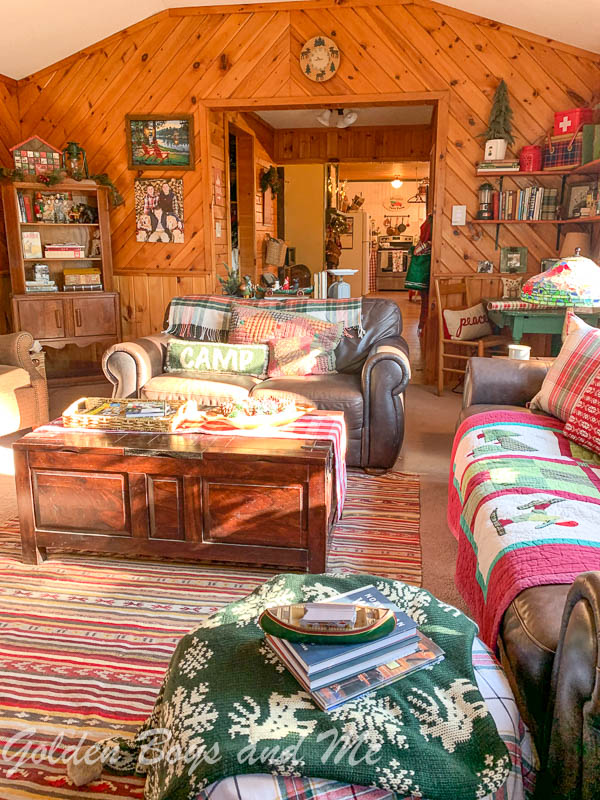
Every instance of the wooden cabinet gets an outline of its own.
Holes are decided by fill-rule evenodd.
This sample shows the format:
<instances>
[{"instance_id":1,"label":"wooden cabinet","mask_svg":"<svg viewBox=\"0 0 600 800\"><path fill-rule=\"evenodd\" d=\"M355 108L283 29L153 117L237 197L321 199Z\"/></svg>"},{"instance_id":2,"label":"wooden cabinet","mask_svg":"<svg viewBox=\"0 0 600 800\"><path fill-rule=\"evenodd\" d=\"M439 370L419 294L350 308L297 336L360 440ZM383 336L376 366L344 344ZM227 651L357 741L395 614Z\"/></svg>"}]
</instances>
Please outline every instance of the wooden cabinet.
<instances>
[{"instance_id":1,"label":"wooden cabinet","mask_svg":"<svg viewBox=\"0 0 600 800\"><path fill-rule=\"evenodd\" d=\"M119 304L119 295L112 291L113 282L110 234L108 190L90 181L66 181L51 188L35 182L21 182L5 183L2 187L2 199L5 219L12 291L13 329L28 331L45 346L61 348L69 344L81 346L121 339ZM80 267L97 273L89 282L100 281L98 290L71 290L65 269ZM46 264L58 292L31 292L35 264ZM76 243L82 248L81 258L64 258L65 252L46 250L46 246ZM63 207L53 219L43 207L54 202L53 198L60 197ZM42 255L25 249L24 242L33 237L41 247ZM86 222L81 222L80 208L87 210ZM73 214L65 213L65 206L72 207Z\"/></svg>"},{"instance_id":2,"label":"wooden cabinet","mask_svg":"<svg viewBox=\"0 0 600 800\"><path fill-rule=\"evenodd\" d=\"M62 338L66 337L65 317L62 298L53 299L37 298L32 303L32 298L22 297L13 299L13 316L16 330L25 330L30 332L36 339L43 340Z\"/></svg>"},{"instance_id":3,"label":"wooden cabinet","mask_svg":"<svg viewBox=\"0 0 600 800\"><path fill-rule=\"evenodd\" d=\"M31 296L21 295L13 296L13 315L15 329L28 331L45 345L59 349L72 342L82 346L100 341L116 340L120 338L119 297L117 293L98 292L93 295L77 296L56 293L50 298L38 295Z\"/></svg>"}]
</instances>

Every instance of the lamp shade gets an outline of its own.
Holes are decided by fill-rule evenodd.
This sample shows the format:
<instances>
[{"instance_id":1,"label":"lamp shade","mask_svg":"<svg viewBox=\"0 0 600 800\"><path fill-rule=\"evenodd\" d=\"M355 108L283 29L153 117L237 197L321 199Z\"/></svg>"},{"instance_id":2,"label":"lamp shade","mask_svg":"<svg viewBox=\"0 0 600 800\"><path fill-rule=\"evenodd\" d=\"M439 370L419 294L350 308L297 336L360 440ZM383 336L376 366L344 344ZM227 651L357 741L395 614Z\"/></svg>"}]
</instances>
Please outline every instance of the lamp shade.
<instances>
[{"instance_id":1,"label":"lamp shade","mask_svg":"<svg viewBox=\"0 0 600 800\"><path fill-rule=\"evenodd\" d=\"M600 305L600 267L590 259L579 255L574 255L561 259L548 270L529 279L522 287L521 300L535 304L549 306L593 306Z\"/></svg>"},{"instance_id":2,"label":"lamp shade","mask_svg":"<svg viewBox=\"0 0 600 800\"><path fill-rule=\"evenodd\" d=\"M560 258L566 258L575 254L578 247L580 250L580 255L589 257L591 252L590 237L589 233L579 232L568 232L564 237L563 243L560 252Z\"/></svg>"}]
</instances>

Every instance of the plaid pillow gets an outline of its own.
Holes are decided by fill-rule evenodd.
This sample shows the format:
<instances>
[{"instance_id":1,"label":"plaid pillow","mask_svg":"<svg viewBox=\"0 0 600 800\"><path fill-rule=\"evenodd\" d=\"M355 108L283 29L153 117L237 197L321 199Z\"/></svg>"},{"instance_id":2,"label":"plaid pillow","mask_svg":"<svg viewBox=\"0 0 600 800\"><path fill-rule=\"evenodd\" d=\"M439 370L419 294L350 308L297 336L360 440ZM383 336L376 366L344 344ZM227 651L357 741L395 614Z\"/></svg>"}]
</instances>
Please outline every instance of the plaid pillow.
<instances>
[{"instance_id":1,"label":"plaid pillow","mask_svg":"<svg viewBox=\"0 0 600 800\"><path fill-rule=\"evenodd\" d=\"M300 314L272 309L253 307L233 303L228 342L238 344L269 343L276 340L306 338L310 339L310 347L321 352L324 357L317 360L310 374L319 374L336 372L335 350L343 334L343 323L331 323Z\"/></svg>"},{"instance_id":2,"label":"plaid pillow","mask_svg":"<svg viewBox=\"0 0 600 800\"><path fill-rule=\"evenodd\" d=\"M565 436L581 446L600 454L600 369L594 376L576 402L573 407L564 429Z\"/></svg>"},{"instance_id":3,"label":"plaid pillow","mask_svg":"<svg viewBox=\"0 0 600 800\"><path fill-rule=\"evenodd\" d=\"M572 312L568 312L565 324L566 335L560 352L547 374L540 390L530 403L530 408L544 411L562 420L567 421L575 405L600 367L600 330L589 326Z\"/></svg>"},{"instance_id":4,"label":"plaid pillow","mask_svg":"<svg viewBox=\"0 0 600 800\"><path fill-rule=\"evenodd\" d=\"M313 338L309 336L298 336L282 339L274 339L269 342L269 362L268 377L301 376L312 374L321 374L329 372L328 365L328 355L319 348L313 346Z\"/></svg>"}]
</instances>

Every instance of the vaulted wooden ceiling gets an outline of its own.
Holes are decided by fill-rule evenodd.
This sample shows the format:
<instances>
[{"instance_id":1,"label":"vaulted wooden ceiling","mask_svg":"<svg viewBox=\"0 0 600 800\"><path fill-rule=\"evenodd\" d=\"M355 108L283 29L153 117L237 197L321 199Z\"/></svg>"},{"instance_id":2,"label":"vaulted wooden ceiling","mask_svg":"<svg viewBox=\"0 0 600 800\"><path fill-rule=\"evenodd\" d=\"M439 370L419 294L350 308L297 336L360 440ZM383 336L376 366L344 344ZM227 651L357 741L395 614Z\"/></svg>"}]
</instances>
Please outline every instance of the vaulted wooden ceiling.
<instances>
[{"instance_id":1,"label":"vaulted wooden ceiling","mask_svg":"<svg viewBox=\"0 0 600 800\"><path fill-rule=\"evenodd\" d=\"M0 29L0 73L16 79L22 78L135 23L156 14L168 14L170 9L199 6L197 0L105 0L99 3L64 0L50 7L47 0L28 0L26 12L18 2L3 2L2 7L2 25ZM600 17L597 0L504 0L500 3L491 4L486 0L451 0L447 5L595 52L600 52ZM212 0L211 5L222 5L230 8L240 4L232 0ZM264 0L265 4L277 0Z\"/></svg>"}]
</instances>

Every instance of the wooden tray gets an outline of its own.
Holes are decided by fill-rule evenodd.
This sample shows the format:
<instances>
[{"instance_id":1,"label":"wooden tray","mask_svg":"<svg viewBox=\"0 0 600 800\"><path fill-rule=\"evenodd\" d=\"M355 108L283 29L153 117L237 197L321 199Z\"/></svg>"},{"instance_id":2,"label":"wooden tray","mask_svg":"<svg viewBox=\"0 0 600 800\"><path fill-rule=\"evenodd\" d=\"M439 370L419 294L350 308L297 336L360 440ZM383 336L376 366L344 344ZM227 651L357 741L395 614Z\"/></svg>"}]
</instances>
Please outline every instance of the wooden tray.
<instances>
[{"instance_id":1,"label":"wooden tray","mask_svg":"<svg viewBox=\"0 0 600 800\"><path fill-rule=\"evenodd\" d=\"M172 409L171 413L163 417L141 418L126 418L125 413L126 407L137 401L130 399L115 399L92 397L82 397L75 401L63 412L62 419L64 427L84 428L95 430L101 430L161 432L171 432L177 410L184 403L180 401L167 401ZM99 414L88 414L89 411L104 402L120 403L122 414L116 416Z\"/></svg>"}]
</instances>

